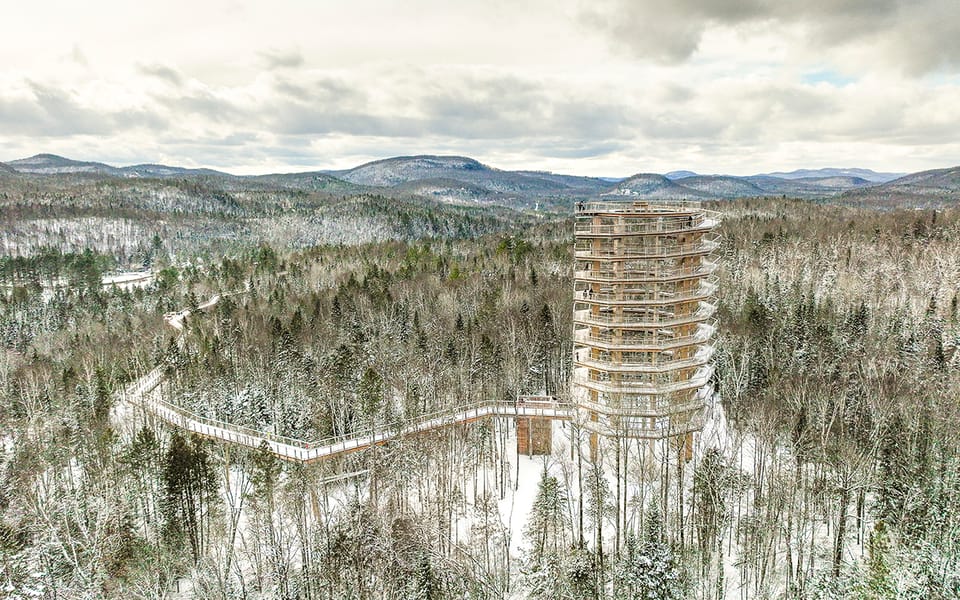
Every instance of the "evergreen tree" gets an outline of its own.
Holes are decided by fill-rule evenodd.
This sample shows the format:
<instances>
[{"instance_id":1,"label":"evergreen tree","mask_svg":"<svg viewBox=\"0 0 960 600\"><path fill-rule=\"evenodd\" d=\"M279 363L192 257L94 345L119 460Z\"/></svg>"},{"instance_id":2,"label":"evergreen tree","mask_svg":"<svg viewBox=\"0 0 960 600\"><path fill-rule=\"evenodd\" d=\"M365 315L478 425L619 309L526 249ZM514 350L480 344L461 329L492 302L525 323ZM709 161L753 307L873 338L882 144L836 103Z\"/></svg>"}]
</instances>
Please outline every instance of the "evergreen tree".
<instances>
[{"instance_id":1,"label":"evergreen tree","mask_svg":"<svg viewBox=\"0 0 960 600\"><path fill-rule=\"evenodd\" d=\"M566 501L566 495L557 478L549 474L544 465L538 489L524 534L531 545L531 560L536 566L543 561L545 554L556 555L563 535L563 508Z\"/></svg>"},{"instance_id":2,"label":"evergreen tree","mask_svg":"<svg viewBox=\"0 0 960 600\"><path fill-rule=\"evenodd\" d=\"M604 571L602 536L604 519L611 513L610 501L611 495L609 484L604 474L602 464L598 459L590 464L589 471L583 479L584 490L586 498L586 514L594 529L595 554L599 574Z\"/></svg>"},{"instance_id":3,"label":"evergreen tree","mask_svg":"<svg viewBox=\"0 0 960 600\"><path fill-rule=\"evenodd\" d=\"M94 422L97 427L103 427L108 424L111 407L111 396L107 384L107 380L102 368L98 366L95 370L94 375L93 414Z\"/></svg>"},{"instance_id":4,"label":"evergreen tree","mask_svg":"<svg viewBox=\"0 0 960 600\"><path fill-rule=\"evenodd\" d=\"M868 542L868 552L867 571L860 591L864 600L883 600L895 598L896 592L895 585L891 575L889 562L889 540L883 521L878 521L875 525Z\"/></svg>"},{"instance_id":5,"label":"evergreen tree","mask_svg":"<svg viewBox=\"0 0 960 600\"><path fill-rule=\"evenodd\" d=\"M374 422L382 409L384 400L383 382L381 377L373 367L368 367L364 372L359 382L357 389L357 395L363 414L370 424Z\"/></svg>"},{"instance_id":6,"label":"evergreen tree","mask_svg":"<svg viewBox=\"0 0 960 600\"><path fill-rule=\"evenodd\" d=\"M180 432L174 432L164 458L164 500L163 505L165 538L172 547L176 547L183 538L187 539L194 562L198 562L203 555L206 541L205 537L209 516L209 503L214 500L215 484L207 453L203 447L202 439L195 436L189 442Z\"/></svg>"},{"instance_id":7,"label":"evergreen tree","mask_svg":"<svg viewBox=\"0 0 960 600\"><path fill-rule=\"evenodd\" d=\"M625 546L625 551L614 567L614 599L619 600L678 600L684 597L684 586L681 571L669 546L662 541L663 533L662 521L658 507L654 504L647 516L645 526L646 531L644 541L639 541L633 534L628 534Z\"/></svg>"},{"instance_id":8,"label":"evergreen tree","mask_svg":"<svg viewBox=\"0 0 960 600\"><path fill-rule=\"evenodd\" d=\"M444 597L441 581L434 567L431 563L429 555L425 552L420 552L418 560L411 580L412 594L410 598L414 600L437 600Z\"/></svg>"}]
</instances>

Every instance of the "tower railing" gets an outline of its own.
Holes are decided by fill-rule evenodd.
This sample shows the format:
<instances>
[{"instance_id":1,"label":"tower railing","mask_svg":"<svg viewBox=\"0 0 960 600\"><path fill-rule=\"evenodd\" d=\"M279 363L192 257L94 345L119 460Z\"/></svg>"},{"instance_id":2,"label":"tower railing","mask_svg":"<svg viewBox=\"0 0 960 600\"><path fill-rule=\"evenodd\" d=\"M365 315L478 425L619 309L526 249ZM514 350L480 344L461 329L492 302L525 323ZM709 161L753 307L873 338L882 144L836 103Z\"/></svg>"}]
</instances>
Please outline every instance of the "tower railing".
<instances>
[{"instance_id":1,"label":"tower railing","mask_svg":"<svg viewBox=\"0 0 960 600\"><path fill-rule=\"evenodd\" d=\"M682 244L671 243L665 244L652 244L645 247L637 246L624 248L616 251L610 250L581 250L575 251L575 258L590 259L620 258L625 259L659 258L678 255L686 255L693 256L714 251L719 248L719 237L704 237L695 242Z\"/></svg>"},{"instance_id":2,"label":"tower railing","mask_svg":"<svg viewBox=\"0 0 960 600\"><path fill-rule=\"evenodd\" d=\"M664 290L604 292L594 292L590 290L584 290L578 293L575 302L580 303L601 302L634 305L652 304L657 303L662 304L682 301L704 299L712 297L717 289L716 284L706 280L702 280L698 288L681 292L672 292Z\"/></svg>"},{"instance_id":3,"label":"tower railing","mask_svg":"<svg viewBox=\"0 0 960 600\"><path fill-rule=\"evenodd\" d=\"M695 374L686 379L678 379L674 381L653 383L624 381L613 382L606 380L591 379L589 375L589 369L581 367L574 369L573 380L577 384L609 393L615 393L619 392L650 395L659 394L668 394L683 390L700 388L708 383L714 372L713 365L705 364L697 369Z\"/></svg>"},{"instance_id":4,"label":"tower railing","mask_svg":"<svg viewBox=\"0 0 960 600\"><path fill-rule=\"evenodd\" d=\"M590 214L599 213L616 214L625 213L633 215L639 214L646 215L659 215L664 213L683 212L693 212L710 214L714 212L703 209L701 201L697 200L675 199L637 200L626 197L622 199L612 200L596 200L577 203L574 208L576 214Z\"/></svg>"},{"instance_id":5,"label":"tower railing","mask_svg":"<svg viewBox=\"0 0 960 600\"><path fill-rule=\"evenodd\" d=\"M639 349L667 349L704 343L708 342L716 330L717 321L707 321L698 324L697 331L687 335L674 336L668 335L652 335L640 337L634 337L619 335L612 333L595 333L588 327L574 330L574 342L587 343L595 343L619 349L629 349L635 347Z\"/></svg>"},{"instance_id":6,"label":"tower railing","mask_svg":"<svg viewBox=\"0 0 960 600\"><path fill-rule=\"evenodd\" d=\"M575 265L575 278L589 277L592 273L597 277L609 275L625 275L633 279L641 279L674 278L684 276L709 274L715 271L718 265L712 254L705 256L699 253L700 260L695 263L686 265L664 264L648 261L649 257L612 253L608 255L598 255L590 251L585 250L581 252L576 252L579 263ZM602 266L596 269L592 264L599 261ZM630 261L644 261L638 263Z\"/></svg>"},{"instance_id":7,"label":"tower railing","mask_svg":"<svg viewBox=\"0 0 960 600\"><path fill-rule=\"evenodd\" d=\"M590 309L575 309L574 314L574 322L589 325L607 325L616 324L640 328L647 327L668 326L700 322L708 319L716 313L717 308L715 304L701 301L700 307L694 312L686 315L679 315L671 311L648 310L641 312L628 312L625 308L620 315L604 312L593 313Z\"/></svg>"},{"instance_id":8,"label":"tower railing","mask_svg":"<svg viewBox=\"0 0 960 600\"><path fill-rule=\"evenodd\" d=\"M594 358L589 355L590 348L579 347L575 348L575 354L574 365L588 367L613 372L630 372L661 373L691 367L695 367L707 364L714 354L713 346L708 345L702 347L691 357L671 359L670 358L658 359L654 362L637 358L623 357L615 360L611 358Z\"/></svg>"}]
</instances>

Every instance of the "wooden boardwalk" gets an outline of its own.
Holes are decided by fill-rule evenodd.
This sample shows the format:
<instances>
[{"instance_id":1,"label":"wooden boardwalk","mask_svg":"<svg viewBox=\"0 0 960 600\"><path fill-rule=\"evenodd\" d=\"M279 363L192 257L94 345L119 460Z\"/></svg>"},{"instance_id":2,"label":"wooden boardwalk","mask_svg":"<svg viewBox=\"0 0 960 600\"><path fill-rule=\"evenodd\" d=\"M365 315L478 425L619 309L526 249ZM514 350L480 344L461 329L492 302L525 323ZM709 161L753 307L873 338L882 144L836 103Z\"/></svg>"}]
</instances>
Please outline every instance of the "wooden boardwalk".
<instances>
[{"instance_id":1,"label":"wooden boardwalk","mask_svg":"<svg viewBox=\"0 0 960 600\"><path fill-rule=\"evenodd\" d=\"M291 438L204 417L164 400L159 388L164 378L164 368L157 367L126 387L121 396L122 401L140 408L167 424L205 437L256 449L266 443L272 452L281 459L303 463L313 463L386 443L394 439L472 422L491 417L535 417L570 420L576 410L547 397L530 398L513 402L492 401L457 407L416 418L394 428L313 441ZM182 333L190 310L165 315L165 321L173 328ZM219 295L198 307L205 310L216 305Z\"/></svg>"}]
</instances>

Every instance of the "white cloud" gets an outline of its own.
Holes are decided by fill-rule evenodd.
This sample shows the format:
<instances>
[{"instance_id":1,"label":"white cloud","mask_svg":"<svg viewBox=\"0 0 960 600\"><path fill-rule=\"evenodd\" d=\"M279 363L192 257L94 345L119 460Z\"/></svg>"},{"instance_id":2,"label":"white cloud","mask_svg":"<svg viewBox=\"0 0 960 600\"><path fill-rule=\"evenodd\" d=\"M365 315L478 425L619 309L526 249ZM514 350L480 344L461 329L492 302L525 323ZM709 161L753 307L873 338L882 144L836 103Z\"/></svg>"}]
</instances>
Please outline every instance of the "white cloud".
<instances>
[{"instance_id":1,"label":"white cloud","mask_svg":"<svg viewBox=\"0 0 960 600\"><path fill-rule=\"evenodd\" d=\"M954 75L960 62L960 36L952 36L956 0L921 0L911 12L899 0L806 2L763 0L604 0L581 5L580 0L464 3L417 0L405 3L362 0L346 3L173 2L147 7L115 0L98 0L91 3L23 4L15 18L0 22L0 160L46 151L91 160L202 165L244 172L346 166L362 160L404 153L453 153L470 155L494 165L605 175L684 168L741 173L802 166L859 165L890 170L912 170L960 163L960 81ZM45 19L53 9L60 19Z\"/></svg>"}]
</instances>

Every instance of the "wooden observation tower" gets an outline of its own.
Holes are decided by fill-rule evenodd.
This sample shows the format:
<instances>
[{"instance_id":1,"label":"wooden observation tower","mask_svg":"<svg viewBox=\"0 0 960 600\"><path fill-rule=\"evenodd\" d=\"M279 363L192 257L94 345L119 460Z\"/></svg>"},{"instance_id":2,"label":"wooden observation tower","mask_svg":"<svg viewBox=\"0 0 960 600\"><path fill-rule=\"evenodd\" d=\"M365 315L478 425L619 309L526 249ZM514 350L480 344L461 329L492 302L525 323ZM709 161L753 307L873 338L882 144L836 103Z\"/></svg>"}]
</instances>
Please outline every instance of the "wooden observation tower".
<instances>
[{"instance_id":1,"label":"wooden observation tower","mask_svg":"<svg viewBox=\"0 0 960 600\"><path fill-rule=\"evenodd\" d=\"M719 244L714 230L718 224L716 213L703 209L698 201L649 201L583 202L576 205L575 244L574 354L573 400L585 429L596 435L656 440L671 438L680 445L703 427L705 402L712 394L712 337L716 329L713 273L717 267L713 254Z\"/></svg>"}]
</instances>

